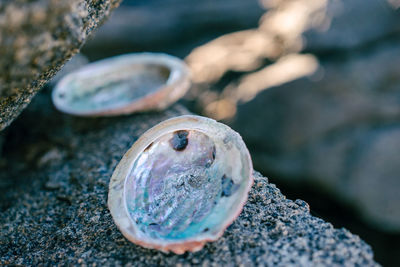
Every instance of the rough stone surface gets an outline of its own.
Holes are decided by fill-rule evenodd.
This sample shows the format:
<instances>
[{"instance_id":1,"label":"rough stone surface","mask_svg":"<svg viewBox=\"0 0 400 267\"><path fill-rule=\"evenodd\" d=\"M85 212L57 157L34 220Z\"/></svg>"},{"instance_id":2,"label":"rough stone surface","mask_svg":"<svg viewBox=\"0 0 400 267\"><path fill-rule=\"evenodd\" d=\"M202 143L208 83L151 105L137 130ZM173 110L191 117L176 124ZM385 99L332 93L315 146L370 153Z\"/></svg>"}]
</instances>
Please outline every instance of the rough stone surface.
<instances>
[{"instance_id":1,"label":"rough stone surface","mask_svg":"<svg viewBox=\"0 0 400 267\"><path fill-rule=\"evenodd\" d=\"M0 128L1 132L21 111L31 100L35 94L59 69L71 56L78 52L80 47L92 32L109 14L111 10L117 6L120 0L100 0L96 1L86 0L6 0L0 2Z\"/></svg>"},{"instance_id":2,"label":"rough stone surface","mask_svg":"<svg viewBox=\"0 0 400 267\"><path fill-rule=\"evenodd\" d=\"M187 113L186 109L176 106L162 113L151 113L117 118L95 119L82 119L60 114L51 106L49 92L44 89L34 100L29 107L5 133L5 143L1 160L0 187L2 193L0 197L0 264L47 265L59 265L94 264L106 266L133 265L180 265L229 266L237 265L302 266L317 265L376 266L371 248L356 236L344 229L334 229L331 224L310 215L308 205L302 200L287 200L274 185L257 173L248 201L241 215L218 241L208 244L201 252L184 254L180 256L144 249L128 242L117 229L106 206L109 180L115 167L123 155L141 133L166 118Z\"/></svg>"}]
</instances>

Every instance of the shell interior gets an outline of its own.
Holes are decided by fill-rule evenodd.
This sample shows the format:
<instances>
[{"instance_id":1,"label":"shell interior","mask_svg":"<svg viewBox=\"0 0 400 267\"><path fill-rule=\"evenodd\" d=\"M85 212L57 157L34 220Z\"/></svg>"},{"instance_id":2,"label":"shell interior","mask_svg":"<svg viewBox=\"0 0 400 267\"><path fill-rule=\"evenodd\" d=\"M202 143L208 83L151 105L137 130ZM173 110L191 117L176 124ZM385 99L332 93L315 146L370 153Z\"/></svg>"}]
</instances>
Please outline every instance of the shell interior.
<instances>
[{"instance_id":1,"label":"shell interior","mask_svg":"<svg viewBox=\"0 0 400 267\"><path fill-rule=\"evenodd\" d=\"M197 130L183 129L163 135L149 145L137 158L125 184L125 201L128 214L136 226L138 232L147 238L173 241L195 237L212 235L218 233L229 215L240 203L241 197L247 189L246 174L242 172L243 168L239 151L234 147L214 140L205 133Z\"/></svg>"},{"instance_id":2,"label":"shell interior","mask_svg":"<svg viewBox=\"0 0 400 267\"><path fill-rule=\"evenodd\" d=\"M102 60L89 64L75 72L72 73L63 78L56 87L53 93L53 101L57 108L68 113L80 115L91 115L112 113L118 110L123 110L131 105L146 97L156 93L167 86L172 86L179 87L179 80L188 78L186 67L180 59L164 54L139 53L118 56ZM173 101L166 98L165 101ZM182 92L187 89L185 87Z\"/></svg>"},{"instance_id":3,"label":"shell interior","mask_svg":"<svg viewBox=\"0 0 400 267\"><path fill-rule=\"evenodd\" d=\"M80 79L71 79L70 88L72 93L63 95L69 106L76 111L84 112L117 108L125 106L132 102L156 91L166 83L170 74L170 70L165 67L150 64L148 65L129 65L116 69L112 72L102 73L97 73L90 77L83 77Z\"/></svg>"},{"instance_id":4,"label":"shell interior","mask_svg":"<svg viewBox=\"0 0 400 267\"><path fill-rule=\"evenodd\" d=\"M126 238L135 243L145 247L158 249L165 252L172 251L179 254L189 251L199 251L207 241L217 240L239 214L244 204L253 181L251 157L240 135L227 126L205 117L186 115L167 120L146 131L134 144L124 156L115 170L110 182L108 203L113 219Z\"/></svg>"}]
</instances>

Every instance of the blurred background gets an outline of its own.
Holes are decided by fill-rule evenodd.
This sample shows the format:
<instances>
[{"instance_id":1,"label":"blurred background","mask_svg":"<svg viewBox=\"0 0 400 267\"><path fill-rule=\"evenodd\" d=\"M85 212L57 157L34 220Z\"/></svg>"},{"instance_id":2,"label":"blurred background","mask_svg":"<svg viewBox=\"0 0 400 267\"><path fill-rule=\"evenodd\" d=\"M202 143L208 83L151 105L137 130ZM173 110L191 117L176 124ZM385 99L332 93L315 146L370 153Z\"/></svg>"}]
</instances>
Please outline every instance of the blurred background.
<instances>
[{"instance_id":1,"label":"blurred background","mask_svg":"<svg viewBox=\"0 0 400 267\"><path fill-rule=\"evenodd\" d=\"M177 0L125 0L70 64L78 64L128 52L150 51L165 52L184 58L192 70L194 86L181 102L193 112L214 118L228 124L241 134L251 151L255 168L277 184L289 199L301 198L310 203L312 213L333 223L335 227L345 227L359 236L372 246L377 261L384 265L399 266L400 240L400 6L399 0L265 0L207 0L199 1Z\"/></svg>"}]
</instances>

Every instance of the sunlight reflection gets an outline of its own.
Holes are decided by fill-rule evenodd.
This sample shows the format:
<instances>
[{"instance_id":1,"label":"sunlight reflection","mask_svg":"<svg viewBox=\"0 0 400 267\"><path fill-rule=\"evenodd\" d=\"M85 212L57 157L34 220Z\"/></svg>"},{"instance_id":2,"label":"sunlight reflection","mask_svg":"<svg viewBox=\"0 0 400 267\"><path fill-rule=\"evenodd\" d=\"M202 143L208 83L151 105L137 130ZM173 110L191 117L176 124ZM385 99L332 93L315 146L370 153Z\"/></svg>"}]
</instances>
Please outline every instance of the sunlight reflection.
<instances>
[{"instance_id":1,"label":"sunlight reflection","mask_svg":"<svg viewBox=\"0 0 400 267\"><path fill-rule=\"evenodd\" d=\"M275 41L269 36L262 33L257 30L247 30L226 35L212 41L207 44L193 50L186 60L191 68L193 76L193 81L198 83L205 82L214 82L218 80L229 70L240 71L250 71L255 69L260 66L262 58L276 58L279 54L279 47Z\"/></svg>"},{"instance_id":2,"label":"sunlight reflection","mask_svg":"<svg viewBox=\"0 0 400 267\"><path fill-rule=\"evenodd\" d=\"M261 70L244 76L237 87L236 94L236 100L246 102L252 100L260 91L292 81L301 77L308 76L314 73L318 67L318 60L312 55L304 55L292 54L282 58L275 63L268 66Z\"/></svg>"},{"instance_id":3,"label":"sunlight reflection","mask_svg":"<svg viewBox=\"0 0 400 267\"><path fill-rule=\"evenodd\" d=\"M219 100L212 102L206 106L205 111L208 114L219 120L232 118L236 113L236 107L239 102L246 102L250 101L260 92L269 88L289 82L299 78L312 75L317 71L319 65L317 59L312 55L306 55L292 54L281 58L277 62L266 67L256 72L245 75L240 79L238 84L229 84L223 91Z\"/></svg>"},{"instance_id":4,"label":"sunlight reflection","mask_svg":"<svg viewBox=\"0 0 400 267\"><path fill-rule=\"evenodd\" d=\"M199 84L198 88L192 91L190 98L195 99L202 107L207 116L217 119L229 119L235 115L238 102L251 101L258 93L271 87L313 74L318 68L318 61L311 55L304 55L298 54L303 48L303 33L310 28L317 28L322 31L329 29L330 19L326 12L327 0L261 0L261 4L268 10L260 20L260 24L257 29L241 31L225 35L193 50L186 60L191 69L194 83ZM210 86L199 86L202 85L211 85L217 83L228 71L232 71L242 78L235 78L236 82L231 82L222 90L218 88L210 94Z\"/></svg>"}]
</instances>

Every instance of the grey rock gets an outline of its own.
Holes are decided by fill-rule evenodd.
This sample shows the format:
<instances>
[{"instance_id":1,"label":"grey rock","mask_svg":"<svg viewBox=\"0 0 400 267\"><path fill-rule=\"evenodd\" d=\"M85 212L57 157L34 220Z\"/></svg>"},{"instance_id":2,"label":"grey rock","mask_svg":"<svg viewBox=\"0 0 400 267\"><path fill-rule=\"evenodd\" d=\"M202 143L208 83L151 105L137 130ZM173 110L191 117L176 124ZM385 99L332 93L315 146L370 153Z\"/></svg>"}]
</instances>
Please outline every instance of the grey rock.
<instances>
[{"instance_id":1,"label":"grey rock","mask_svg":"<svg viewBox=\"0 0 400 267\"><path fill-rule=\"evenodd\" d=\"M276 173L283 181L303 183L307 180L322 192L330 192L337 199L356 207L368 223L381 230L400 232L400 182L399 178L400 168L400 140L399 136L400 120L400 42L389 42L336 61L322 62L319 70L314 76L301 78L263 91L254 99L238 107L237 117L232 125L238 130L253 149L252 153L256 161L255 166L263 172Z\"/></svg>"},{"instance_id":2,"label":"grey rock","mask_svg":"<svg viewBox=\"0 0 400 267\"><path fill-rule=\"evenodd\" d=\"M207 244L203 250L178 256L142 248L127 241L117 229L106 206L109 180L115 167L123 155L132 144L146 129L167 118L189 113L178 104L161 113L151 113L114 118L90 119L75 118L58 113L52 108L48 92L42 91L29 107L8 130L2 168L0 172L0 222L0 264L41 265L64 265L93 264L105 266L138 265L158 266L173 265L233 266L238 265L254 266L258 265L273 266L355 266L377 266L370 247L357 236L344 229L334 229L332 225L310 214L309 206L302 200L290 201L266 178L255 172L255 181L244 209L239 217L218 241ZM48 131L48 125L52 125L52 130Z\"/></svg>"},{"instance_id":3,"label":"grey rock","mask_svg":"<svg viewBox=\"0 0 400 267\"><path fill-rule=\"evenodd\" d=\"M6 0L0 2L0 127L0 131L10 124L11 122L31 100L35 94L60 68L67 60L77 53L84 42L93 31L109 14L118 4L121 0L106 0L102 1L76 0L67 1L59 0L24 0L16 1Z\"/></svg>"}]
</instances>

